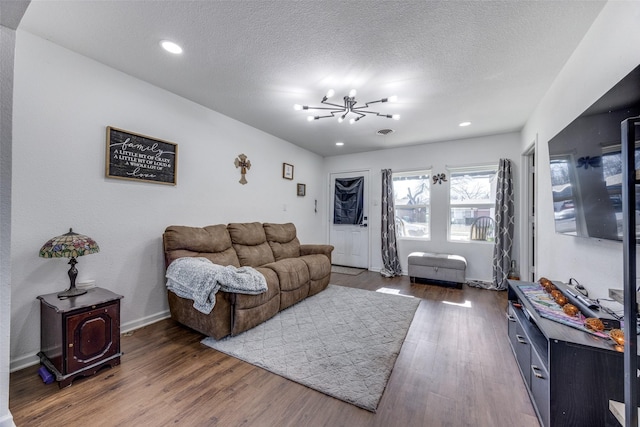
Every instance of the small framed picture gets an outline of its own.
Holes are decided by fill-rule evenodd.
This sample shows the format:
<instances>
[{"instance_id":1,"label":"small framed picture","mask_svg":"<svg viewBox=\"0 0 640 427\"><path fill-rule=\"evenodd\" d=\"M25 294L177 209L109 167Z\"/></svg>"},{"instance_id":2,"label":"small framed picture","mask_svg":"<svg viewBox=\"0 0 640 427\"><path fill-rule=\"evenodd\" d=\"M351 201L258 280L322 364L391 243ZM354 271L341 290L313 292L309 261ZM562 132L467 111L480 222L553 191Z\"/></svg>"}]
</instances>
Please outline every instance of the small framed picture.
<instances>
[{"instance_id":1,"label":"small framed picture","mask_svg":"<svg viewBox=\"0 0 640 427\"><path fill-rule=\"evenodd\" d=\"M290 164L284 163L283 164L283 178L286 179L293 180L294 174L294 166Z\"/></svg>"},{"instance_id":2,"label":"small framed picture","mask_svg":"<svg viewBox=\"0 0 640 427\"><path fill-rule=\"evenodd\" d=\"M306 194L306 185L301 183L298 183L297 186L297 196L305 196Z\"/></svg>"}]
</instances>

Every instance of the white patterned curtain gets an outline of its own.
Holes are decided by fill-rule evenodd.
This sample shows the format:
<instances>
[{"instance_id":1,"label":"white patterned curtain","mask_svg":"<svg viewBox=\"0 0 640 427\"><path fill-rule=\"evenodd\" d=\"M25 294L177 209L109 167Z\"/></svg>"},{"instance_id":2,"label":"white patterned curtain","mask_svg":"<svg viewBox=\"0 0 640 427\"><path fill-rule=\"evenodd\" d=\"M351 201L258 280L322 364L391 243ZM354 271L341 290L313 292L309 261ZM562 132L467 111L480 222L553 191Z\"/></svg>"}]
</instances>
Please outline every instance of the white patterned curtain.
<instances>
[{"instance_id":1,"label":"white patterned curtain","mask_svg":"<svg viewBox=\"0 0 640 427\"><path fill-rule=\"evenodd\" d=\"M492 288L496 290L503 290L507 289L507 276L510 268L511 254L513 244L514 232L514 195L511 160L507 159L500 159L499 164L496 195L495 214L496 227L493 260L493 284Z\"/></svg>"},{"instance_id":2,"label":"white patterned curtain","mask_svg":"<svg viewBox=\"0 0 640 427\"><path fill-rule=\"evenodd\" d=\"M392 169L382 169L382 225L381 229L382 241L382 254L383 268L380 270L382 275L388 277L394 277L402 274L402 270L398 254L397 247L395 219L394 196L392 174Z\"/></svg>"}]
</instances>

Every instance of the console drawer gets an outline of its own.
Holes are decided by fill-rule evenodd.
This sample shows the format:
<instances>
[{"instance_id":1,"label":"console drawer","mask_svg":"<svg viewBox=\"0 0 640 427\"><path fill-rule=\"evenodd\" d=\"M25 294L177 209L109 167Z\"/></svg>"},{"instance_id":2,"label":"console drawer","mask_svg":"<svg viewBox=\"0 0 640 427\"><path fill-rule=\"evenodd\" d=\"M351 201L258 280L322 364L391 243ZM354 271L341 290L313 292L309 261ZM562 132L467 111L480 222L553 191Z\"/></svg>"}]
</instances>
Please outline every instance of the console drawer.
<instances>
[{"instance_id":1,"label":"console drawer","mask_svg":"<svg viewBox=\"0 0 640 427\"><path fill-rule=\"evenodd\" d=\"M510 303L509 307L508 324L508 333L511 346L516 358L517 363L528 387L530 387L531 381L531 371L530 367L531 363L531 345L523 327L520 310L515 308Z\"/></svg>"},{"instance_id":2,"label":"console drawer","mask_svg":"<svg viewBox=\"0 0 640 427\"><path fill-rule=\"evenodd\" d=\"M531 346L531 355L530 376L531 380L530 390L539 416L544 426L550 426L550 384L548 372L542 359L538 354L533 346Z\"/></svg>"}]
</instances>

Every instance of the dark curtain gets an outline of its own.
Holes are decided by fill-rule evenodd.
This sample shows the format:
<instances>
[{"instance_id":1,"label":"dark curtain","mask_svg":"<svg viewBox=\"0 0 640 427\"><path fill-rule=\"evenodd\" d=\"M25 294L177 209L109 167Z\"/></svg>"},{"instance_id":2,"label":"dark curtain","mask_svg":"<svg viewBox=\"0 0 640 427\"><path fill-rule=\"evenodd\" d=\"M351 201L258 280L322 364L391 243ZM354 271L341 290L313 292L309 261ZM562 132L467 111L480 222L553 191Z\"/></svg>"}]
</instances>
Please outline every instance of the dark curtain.
<instances>
[{"instance_id":1,"label":"dark curtain","mask_svg":"<svg viewBox=\"0 0 640 427\"><path fill-rule=\"evenodd\" d=\"M382 275L388 277L394 277L402 274L402 269L398 255L396 235L395 218L394 195L392 176L392 169L382 169L382 225L381 229L382 245L382 254L383 268L380 270Z\"/></svg>"},{"instance_id":2,"label":"dark curtain","mask_svg":"<svg viewBox=\"0 0 640 427\"><path fill-rule=\"evenodd\" d=\"M514 234L514 193L511 161L508 159L500 159L498 175L496 195L495 216L496 225L493 261L493 287L497 290L503 290L507 289L507 278L510 266Z\"/></svg>"},{"instance_id":3,"label":"dark curtain","mask_svg":"<svg viewBox=\"0 0 640 427\"><path fill-rule=\"evenodd\" d=\"M493 268L493 275L492 282L472 281L467 282L468 285L486 289L497 290L503 290L507 289L507 277L509 273L514 234L514 193L511 161L508 159L500 159L497 177L497 183L495 207L495 239L492 264Z\"/></svg>"},{"instance_id":4,"label":"dark curtain","mask_svg":"<svg viewBox=\"0 0 640 427\"><path fill-rule=\"evenodd\" d=\"M339 178L335 180L334 215L333 224L362 224L363 220L363 203L364 177L355 177L351 178Z\"/></svg>"}]
</instances>

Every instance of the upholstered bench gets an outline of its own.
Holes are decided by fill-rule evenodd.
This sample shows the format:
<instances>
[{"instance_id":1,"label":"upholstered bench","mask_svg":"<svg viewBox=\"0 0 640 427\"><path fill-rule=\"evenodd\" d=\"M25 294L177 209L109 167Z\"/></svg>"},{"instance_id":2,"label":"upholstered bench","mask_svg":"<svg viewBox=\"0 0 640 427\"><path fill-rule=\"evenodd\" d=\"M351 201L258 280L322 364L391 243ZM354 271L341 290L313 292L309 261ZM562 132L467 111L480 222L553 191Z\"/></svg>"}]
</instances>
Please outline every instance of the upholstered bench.
<instances>
[{"instance_id":1,"label":"upholstered bench","mask_svg":"<svg viewBox=\"0 0 640 427\"><path fill-rule=\"evenodd\" d=\"M412 283L417 278L451 283L462 284L466 282L465 275L467 262L463 256L439 253L414 252L408 256L408 274Z\"/></svg>"}]
</instances>

